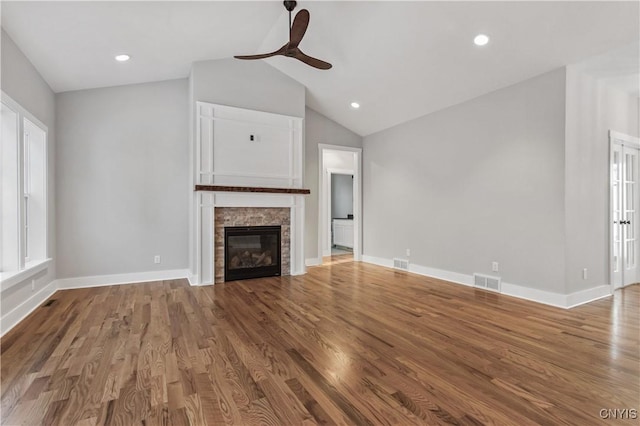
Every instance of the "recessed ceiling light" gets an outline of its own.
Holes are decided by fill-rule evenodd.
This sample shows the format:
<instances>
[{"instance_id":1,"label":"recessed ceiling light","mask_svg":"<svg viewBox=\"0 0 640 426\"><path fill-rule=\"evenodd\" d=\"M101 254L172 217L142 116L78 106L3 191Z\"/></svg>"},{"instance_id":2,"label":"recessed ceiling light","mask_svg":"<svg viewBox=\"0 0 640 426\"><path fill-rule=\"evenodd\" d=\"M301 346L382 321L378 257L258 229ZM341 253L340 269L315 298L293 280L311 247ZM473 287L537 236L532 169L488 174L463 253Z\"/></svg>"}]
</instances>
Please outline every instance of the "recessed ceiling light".
<instances>
[{"instance_id":1,"label":"recessed ceiling light","mask_svg":"<svg viewBox=\"0 0 640 426\"><path fill-rule=\"evenodd\" d=\"M483 46L487 44L489 42L489 38L488 36L483 34L478 34L474 39L474 43L479 46Z\"/></svg>"},{"instance_id":2,"label":"recessed ceiling light","mask_svg":"<svg viewBox=\"0 0 640 426\"><path fill-rule=\"evenodd\" d=\"M356 109L360 108L360 104L357 102L351 102L351 104L350 104L352 108Z\"/></svg>"},{"instance_id":3,"label":"recessed ceiling light","mask_svg":"<svg viewBox=\"0 0 640 426\"><path fill-rule=\"evenodd\" d=\"M120 62L124 62L129 60L130 58L130 56L126 54L121 54L116 56L115 55L115 60Z\"/></svg>"}]
</instances>

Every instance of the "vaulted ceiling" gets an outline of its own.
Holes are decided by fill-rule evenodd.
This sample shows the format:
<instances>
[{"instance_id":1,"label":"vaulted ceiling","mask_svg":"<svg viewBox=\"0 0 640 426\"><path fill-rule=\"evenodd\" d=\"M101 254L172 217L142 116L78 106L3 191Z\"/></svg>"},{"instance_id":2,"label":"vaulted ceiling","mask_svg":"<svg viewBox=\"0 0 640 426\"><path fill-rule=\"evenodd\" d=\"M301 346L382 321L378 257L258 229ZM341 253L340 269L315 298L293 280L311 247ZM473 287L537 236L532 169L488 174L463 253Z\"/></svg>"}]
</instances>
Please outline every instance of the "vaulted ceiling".
<instances>
[{"instance_id":1,"label":"vaulted ceiling","mask_svg":"<svg viewBox=\"0 0 640 426\"><path fill-rule=\"evenodd\" d=\"M331 71L318 71L290 58L278 57L267 59L268 63L307 86L307 105L361 135L366 135L568 64L574 63L638 41L640 33L638 2L483 2L408 2L356 1L352 2L300 1L297 9L306 8L311 12L311 23L301 46L303 51L333 63ZM288 39L287 14L280 1L236 2L20 2L2 1L2 25L56 92L187 77L192 62L276 50ZM482 47L475 46L471 40L479 33L490 35L490 43ZM133 58L127 63L116 63L113 58L117 53L128 53ZM359 111L349 107L352 100L361 103Z\"/></svg>"}]
</instances>

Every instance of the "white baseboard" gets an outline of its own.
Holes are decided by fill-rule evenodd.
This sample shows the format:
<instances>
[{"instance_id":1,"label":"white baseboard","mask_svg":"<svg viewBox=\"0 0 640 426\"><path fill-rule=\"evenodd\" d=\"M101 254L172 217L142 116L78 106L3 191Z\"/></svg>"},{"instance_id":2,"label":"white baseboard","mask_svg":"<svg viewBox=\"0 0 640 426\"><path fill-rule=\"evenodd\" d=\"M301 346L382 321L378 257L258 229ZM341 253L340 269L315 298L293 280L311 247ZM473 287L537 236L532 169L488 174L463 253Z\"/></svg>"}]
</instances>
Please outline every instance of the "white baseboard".
<instances>
[{"instance_id":1,"label":"white baseboard","mask_svg":"<svg viewBox=\"0 0 640 426\"><path fill-rule=\"evenodd\" d=\"M190 286L198 286L198 275L196 274L192 274L189 270L188 273L187 279L189 282Z\"/></svg>"},{"instance_id":2,"label":"white baseboard","mask_svg":"<svg viewBox=\"0 0 640 426\"><path fill-rule=\"evenodd\" d=\"M435 278L455 283L469 286L472 285L472 277L468 275L458 273L409 263L409 272L428 277ZM375 264L381 266L393 268L393 260L366 255L362 255L362 262Z\"/></svg>"},{"instance_id":3,"label":"white baseboard","mask_svg":"<svg viewBox=\"0 0 640 426\"><path fill-rule=\"evenodd\" d=\"M330 250L332 249L323 249L323 254L322 252L323 257L326 257L331 256L332 251Z\"/></svg>"},{"instance_id":4,"label":"white baseboard","mask_svg":"<svg viewBox=\"0 0 640 426\"><path fill-rule=\"evenodd\" d=\"M566 304L567 308L571 308L603 298L608 297L612 295L611 287L609 284L600 286L584 290L572 293L566 296Z\"/></svg>"},{"instance_id":5,"label":"white baseboard","mask_svg":"<svg viewBox=\"0 0 640 426\"><path fill-rule=\"evenodd\" d=\"M36 293L8 313L4 314L0 320L0 337L10 330L37 308L46 300L57 291L57 283L55 279L49 283Z\"/></svg>"},{"instance_id":6,"label":"white baseboard","mask_svg":"<svg viewBox=\"0 0 640 426\"><path fill-rule=\"evenodd\" d=\"M506 295L523 299L556 307L567 308L566 303L566 295L558 293L541 290L519 285L507 283L503 281L501 284L501 293Z\"/></svg>"},{"instance_id":7,"label":"white baseboard","mask_svg":"<svg viewBox=\"0 0 640 426\"><path fill-rule=\"evenodd\" d=\"M190 272L186 269L178 269L174 270L152 271L142 272L121 274L68 278L58 279L58 289L69 289L95 287L153 281L188 278Z\"/></svg>"},{"instance_id":8,"label":"white baseboard","mask_svg":"<svg viewBox=\"0 0 640 426\"><path fill-rule=\"evenodd\" d=\"M467 286L473 286L473 277L469 275L448 271L434 268L426 267L420 265L416 265L409 263L409 271L421 275L431 277Z\"/></svg>"},{"instance_id":9,"label":"white baseboard","mask_svg":"<svg viewBox=\"0 0 640 426\"><path fill-rule=\"evenodd\" d=\"M559 293L551 292L514 284L507 283L503 281L501 284L501 293L506 295L552 306L567 309L602 298L610 296L612 293L609 285L600 286L567 295ZM409 272L458 284L469 286L473 286L473 276L465 274L423 266L409 263ZM366 255L362 255L362 261L380 266L391 268L393 267L393 260Z\"/></svg>"},{"instance_id":10,"label":"white baseboard","mask_svg":"<svg viewBox=\"0 0 640 426\"><path fill-rule=\"evenodd\" d=\"M305 265L308 266L315 266L320 265L322 264L322 260L319 258L308 258L306 259L305 260Z\"/></svg>"},{"instance_id":11,"label":"white baseboard","mask_svg":"<svg viewBox=\"0 0 640 426\"><path fill-rule=\"evenodd\" d=\"M366 255L362 254L362 262L374 264L380 266L392 268L393 266L393 260Z\"/></svg>"}]
</instances>

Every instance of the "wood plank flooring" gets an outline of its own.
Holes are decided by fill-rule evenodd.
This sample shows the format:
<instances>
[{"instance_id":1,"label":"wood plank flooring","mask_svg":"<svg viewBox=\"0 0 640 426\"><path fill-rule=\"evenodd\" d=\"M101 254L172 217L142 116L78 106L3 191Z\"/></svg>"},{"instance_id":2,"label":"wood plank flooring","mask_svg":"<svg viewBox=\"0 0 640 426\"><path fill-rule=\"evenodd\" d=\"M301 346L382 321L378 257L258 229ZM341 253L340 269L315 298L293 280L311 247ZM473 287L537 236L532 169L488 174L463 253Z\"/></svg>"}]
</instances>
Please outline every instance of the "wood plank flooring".
<instances>
[{"instance_id":1,"label":"wood plank flooring","mask_svg":"<svg viewBox=\"0 0 640 426\"><path fill-rule=\"evenodd\" d=\"M614 296L568 311L362 263L339 262L326 266L311 268L306 276L270 278L220 284L213 287L191 287L183 280L62 291L55 294L51 306L41 307L1 339L1 419L3 425L195 425L406 424L501 425L602 424L600 409L640 409L639 358L640 287L636 285L616 292ZM605 423L637 424L637 420L609 420Z\"/></svg>"}]
</instances>

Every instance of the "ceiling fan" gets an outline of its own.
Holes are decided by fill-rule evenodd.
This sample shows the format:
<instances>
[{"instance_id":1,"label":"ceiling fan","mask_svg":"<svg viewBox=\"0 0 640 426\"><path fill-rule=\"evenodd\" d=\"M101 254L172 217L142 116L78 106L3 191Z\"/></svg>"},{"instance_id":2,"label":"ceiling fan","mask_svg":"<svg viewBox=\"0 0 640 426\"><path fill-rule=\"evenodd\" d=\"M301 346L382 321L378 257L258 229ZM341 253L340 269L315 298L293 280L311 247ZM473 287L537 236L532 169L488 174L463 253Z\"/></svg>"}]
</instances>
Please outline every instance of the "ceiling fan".
<instances>
[{"instance_id":1,"label":"ceiling fan","mask_svg":"<svg viewBox=\"0 0 640 426\"><path fill-rule=\"evenodd\" d=\"M235 58L249 60L266 58L279 55L295 58L313 67L324 70L330 69L332 66L330 63L311 57L303 53L298 47L305 33L309 23L310 15L307 9L300 10L296 15L292 26L291 21L291 13L297 5L297 1L284 1L284 6L289 13L289 42L284 45L279 49L273 52L265 54L234 56Z\"/></svg>"}]
</instances>

